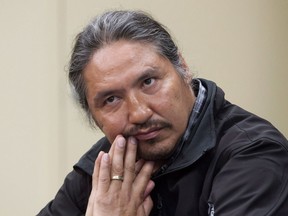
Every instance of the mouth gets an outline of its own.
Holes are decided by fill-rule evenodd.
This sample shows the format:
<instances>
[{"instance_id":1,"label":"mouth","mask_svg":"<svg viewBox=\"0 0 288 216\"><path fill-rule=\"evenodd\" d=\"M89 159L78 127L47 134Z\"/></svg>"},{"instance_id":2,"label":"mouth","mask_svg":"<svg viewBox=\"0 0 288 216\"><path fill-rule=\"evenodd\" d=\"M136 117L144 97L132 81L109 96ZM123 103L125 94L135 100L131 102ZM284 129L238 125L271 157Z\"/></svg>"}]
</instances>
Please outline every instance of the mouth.
<instances>
[{"instance_id":1,"label":"mouth","mask_svg":"<svg viewBox=\"0 0 288 216\"><path fill-rule=\"evenodd\" d=\"M141 131L137 132L134 136L137 140L141 141L150 140L156 138L159 134L161 132L162 128L152 128L154 129L150 129L146 131Z\"/></svg>"}]
</instances>

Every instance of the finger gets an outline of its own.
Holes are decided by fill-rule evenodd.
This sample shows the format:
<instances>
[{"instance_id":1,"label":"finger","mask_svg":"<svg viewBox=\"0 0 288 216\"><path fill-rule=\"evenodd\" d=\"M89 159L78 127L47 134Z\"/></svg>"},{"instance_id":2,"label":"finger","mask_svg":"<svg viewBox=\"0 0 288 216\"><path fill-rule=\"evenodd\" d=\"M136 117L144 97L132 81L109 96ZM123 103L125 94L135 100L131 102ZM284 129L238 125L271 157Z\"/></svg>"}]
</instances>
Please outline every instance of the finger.
<instances>
[{"instance_id":1,"label":"finger","mask_svg":"<svg viewBox=\"0 0 288 216\"><path fill-rule=\"evenodd\" d=\"M138 209L137 212L137 216L146 216L150 215L150 213L153 207L153 202L150 196L148 196L141 204Z\"/></svg>"},{"instance_id":2,"label":"finger","mask_svg":"<svg viewBox=\"0 0 288 216\"><path fill-rule=\"evenodd\" d=\"M140 171L136 177L134 181L133 190L134 195L139 195L142 197L144 197L144 192L145 192L151 177L153 171L154 163L155 162L150 161L146 161Z\"/></svg>"},{"instance_id":3,"label":"finger","mask_svg":"<svg viewBox=\"0 0 288 216\"><path fill-rule=\"evenodd\" d=\"M135 172L137 176L143 166L145 162L145 160L141 159L137 161L135 165Z\"/></svg>"},{"instance_id":4,"label":"finger","mask_svg":"<svg viewBox=\"0 0 288 216\"><path fill-rule=\"evenodd\" d=\"M125 151L126 141L124 137L119 135L116 138L113 145L115 145L112 158L111 171L111 177L114 176L123 176L124 174L124 159ZM112 180L111 185L111 190L115 189L116 188L112 185L117 185L117 191L122 184L122 181L120 180Z\"/></svg>"},{"instance_id":5,"label":"finger","mask_svg":"<svg viewBox=\"0 0 288 216\"><path fill-rule=\"evenodd\" d=\"M110 149L108 153L110 158L110 163L112 160L115 146L115 140L117 139L117 135L114 141L111 145Z\"/></svg>"},{"instance_id":6,"label":"finger","mask_svg":"<svg viewBox=\"0 0 288 216\"><path fill-rule=\"evenodd\" d=\"M150 196L149 196L144 200L143 205L144 211L146 216L150 215L150 213L153 207L153 202Z\"/></svg>"},{"instance_id":7,"label":"finger","mask_svg":"<svg viewBox=\"0 0 288 216\"><path fill-rule=\"evenodd\" d=\"M101 160L104 153L102 150L98 155L95 161L93 173L92 178L92 189L89 198L87 207L85 216L92 216L93 214L94 198L97 190L98 184L99 173Z\"/></svg>"},{"instance_id":8,"label":"finger","mask_svg":"<svg viewBox=\"0 0 288 216\"><path fill-rule=\"evenodd\" d=\"M100 194L103 194L108 191L110 184L110 169L111 171L110 164L110 157L108 153L104 153L101 159L100 166L98 181L98 183L97 192L98 190Z\"/></svg>"},{"instance_id":9,"label":"finger","mask_svg":"<svg viewBox=\"0 0 288 216\"><path fill-rule=\"evenodd\" d=\"M92 200L91 202L89 197L89 200L85 215L86 216L93 216L93 205L90 204L92 204Z\"/></svg>"},{"instance_id":10,"label":"finger","mask_svg":"<svg viewBox=\"0 0 288 216\"><path fill-rule=\"evenodd\" d=\"M133 137L129 137L127 143L125 156L124 165L124 173L125 179L124 177L123 187L129 187L131 188L132 183L134 180L136 175L135 170L136 157L137 149L137 142L135 138Z\"/></svg>"},{"instance_id":11,"label":"finger","mask_svg":"<svg viewBox=\"0 0 288 216\"><path fill-rule=\"evenodd\" d=\"M88 203L86 210L85 216L93 216L93 213L94 199L96 191L92 190L89 198Z\"/></svg>"},{"instance_id":12,"label":"finger","mask_svg":"<svg viewBox=\"0 0 288 216\"><path fill-rule=\"evenodd\" d=\"M155 183L151 180L149 180L148 184L144 192L144 199L149 196L151 192L154 188L155 187Z\"/></svg>"},{"instance_id":13,"label":"finger","mask_svg":"<svg viewBox=\"0 0 288 216\"><path fill-rule=\"evenodd\" d=\"M94 167L92 178L92 189L98 190L97 189L99 174L101 159L104 153L102 150L98 155L98 156L95 162Z\"/></svg>"},{"instance_id":14,"label":"finger","mask_svg":"<svg viewBox=\"0 0 288 216\"><path fill-rule=\"evenodd\" d=\"M124 137L120 136L117 136L113 144L115 146L113 151L112 158L112 174L115 175L123 175L123 165L125 150L126 141Z\"/></svg>"}]
</instances>

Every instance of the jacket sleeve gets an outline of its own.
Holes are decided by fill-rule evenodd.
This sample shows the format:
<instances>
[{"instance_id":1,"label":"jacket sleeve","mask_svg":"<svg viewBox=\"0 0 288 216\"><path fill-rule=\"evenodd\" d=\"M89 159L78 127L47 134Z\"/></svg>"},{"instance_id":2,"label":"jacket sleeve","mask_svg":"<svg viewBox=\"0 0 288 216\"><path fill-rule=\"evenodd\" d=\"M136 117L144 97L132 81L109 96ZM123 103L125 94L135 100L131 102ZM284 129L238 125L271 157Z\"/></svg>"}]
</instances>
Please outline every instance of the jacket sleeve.
<instances>
[{"instance_id":1,"label":"jacket sleeve","mask_svg":"<svg viewBox=\"0 0 288 216\"><path fill-rule=\"evenodd\" d=\"M288 153L286 148L280 144L267 139L255 142L251 145L224 152L229 159L223 164L222 164L214 178L210 195L208 202L210 210L210 216L214 214L218 216L253 216L257 215L274 216L288 215Z\"/></svg>"},{"instance_id":2,"label":"jacket sleeve","mask_svg":"<svg viewBox=\"0 0 288 216\"><path fill-rule=\"evenodd\" d=\"M80 216L85 214L89 196L91 191L91 177L85 173L73 171L68 174L65 179L64 183L56 195L54 199L45 206L37 215L40 216Z\"/></svg>"}]
</instances>

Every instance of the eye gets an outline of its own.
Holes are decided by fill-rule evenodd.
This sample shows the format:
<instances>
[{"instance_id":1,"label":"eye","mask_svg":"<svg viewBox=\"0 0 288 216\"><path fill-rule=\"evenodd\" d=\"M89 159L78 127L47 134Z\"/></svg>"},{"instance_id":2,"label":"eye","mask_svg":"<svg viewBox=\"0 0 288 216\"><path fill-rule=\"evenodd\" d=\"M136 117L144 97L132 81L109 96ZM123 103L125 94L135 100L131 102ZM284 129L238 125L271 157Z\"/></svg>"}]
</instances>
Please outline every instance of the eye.
<instances>
[{"instance_id":1,"label":"eye","mask_svg":"<svg viewBox=\"0 0 288 216\"><path fill-rule=\"evenodd\" d=\"M117 99L115 96L111 96L107 98L106 97L105 104L110 104L114 103Z\"/></svg>"},{"instance_id":2,"label":"eye","mask_svg":"<svg viewBox=\"0 0 288 216\"><path fill-rule=\"evenodd\" d=\"M143 83L144 83L144 85L148 86L152 85L155 81L155 79L153 78L149 78L145 79Z\"/></svg>"}]
</instances>

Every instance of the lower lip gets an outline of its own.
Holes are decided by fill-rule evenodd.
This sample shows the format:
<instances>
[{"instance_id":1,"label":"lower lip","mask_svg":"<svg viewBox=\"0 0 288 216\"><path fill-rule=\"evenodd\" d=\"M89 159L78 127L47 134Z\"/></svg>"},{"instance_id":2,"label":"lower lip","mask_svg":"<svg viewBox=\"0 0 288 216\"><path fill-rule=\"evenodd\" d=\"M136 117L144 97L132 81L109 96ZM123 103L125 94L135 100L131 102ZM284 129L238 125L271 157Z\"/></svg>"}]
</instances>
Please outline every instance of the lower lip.
<instances>
[{"instance_id":1,"label":"lower lip","mask_svg":"<svg viewBox=\"0 0 288 216\"><path fill-rule=\"evenodd\" d=\"M135 138L139 140L139 141L143 141L153 139L156 137L157 137L161 130L155 130L157 131L153 131L148 133L136 135Z\"/></svg>"}]
</instances>

